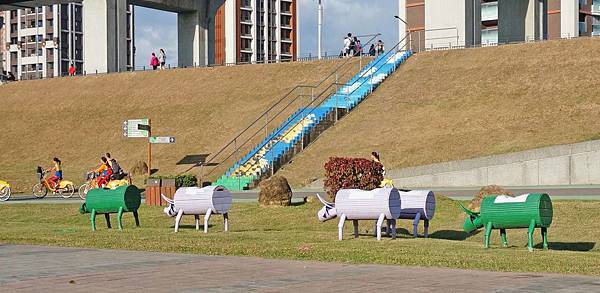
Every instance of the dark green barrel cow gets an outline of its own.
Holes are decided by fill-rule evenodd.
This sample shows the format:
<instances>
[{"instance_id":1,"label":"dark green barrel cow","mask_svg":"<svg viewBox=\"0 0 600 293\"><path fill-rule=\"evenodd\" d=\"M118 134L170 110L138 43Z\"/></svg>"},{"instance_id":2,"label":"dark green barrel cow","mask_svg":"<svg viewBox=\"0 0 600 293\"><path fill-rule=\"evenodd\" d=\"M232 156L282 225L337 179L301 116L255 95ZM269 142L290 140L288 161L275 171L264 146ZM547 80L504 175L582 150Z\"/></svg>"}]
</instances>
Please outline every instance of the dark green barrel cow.
<instances>
[{"instance_id":1,"label":"dark green barrel cow","mask_svg":"<svg viewBox=\"0 0 600 293\"><path fill-rule=\"evenodd\" d=\"M84 203L80 208L80 213L91 213L91 220L92 230L96 231L95 218L96 214L104 214L106 219L108 228L111 228L109 213L117 213L118 217L118 228L122 230L122 216L124 212L132 212L134 216L136 225L139 227L138 209L141 203L141 191L135 186L131 185L129 186L122 186L115 189L106 189L98 188L90 190L87 195Z\"/></svg>"},{"instance_id":2,"label":"dark green barrel cow","mask_svg":"<svg viewBox=\"0 0 600 293\"><path fill-rule=\"evenodd\" d=\"M547 228L552 224L553 212L552 203L550 197L546 194L527 194L516 197L502 196L491 196L484 198L481 204L480 212L474 212L467 209L461 205L469 217L465 220L463 228L467 232L471 232L480 228L485 227L485 234L484 247L488 249L490 241L490 236L492 229L499 229L503 246L507 246L506 229L528 228L528 250L533 251L533 233L536 228L541 228L541 233L543 241L543 248L548 249Z\"/></svg>"}]
</instances>

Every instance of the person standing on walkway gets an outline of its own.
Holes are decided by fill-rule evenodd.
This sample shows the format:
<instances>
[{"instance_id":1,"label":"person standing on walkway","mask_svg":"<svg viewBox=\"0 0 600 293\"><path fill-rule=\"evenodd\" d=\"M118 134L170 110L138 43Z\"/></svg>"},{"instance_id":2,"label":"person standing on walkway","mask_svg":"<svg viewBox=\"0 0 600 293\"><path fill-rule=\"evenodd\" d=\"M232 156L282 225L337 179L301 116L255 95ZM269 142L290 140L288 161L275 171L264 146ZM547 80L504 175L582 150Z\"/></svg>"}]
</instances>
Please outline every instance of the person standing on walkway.
<instances>
[{"instance_id":1,"label":"person standing on walkway","mask_svg":"<svg viewBox=\"0 0 600 293\"><path fill-rule=\"evenodd\" d=\"M68 69L69 76L75 76L76 70L76 69L73 63L71 63Z\"/></svg>"},{"instance_id":2,"label":"person standing on walkway","mask_svg":"<svg viewBox=\"0 0 600 293\"><path fill-rule=\"evenodd\" d=\"M378 40L376 48L377 54L378 55L384 54L385 50L383 41L382 40Z\"/></svg>"},{"instance_id":3,"label":"person standing on walkway","mask_svg":"<svg viewBox=\"0 0 600 293\"><path fill-rule=\"evenodd\" d=\"M159 52L159 56L158 57L160 64L160 69L162 70L166 69L165 66L167 57L164 50L161 48Z\"/></svg>"},{"instance_id":4,"label":"person standing on walkway","mask_svg":"<svg viewBox=\"0 0 600 293\"><path fill-rule=\"evenodd\" d=\"M150 66L151 66L153 70L156 70L159 65L159 61L158 58L157 58L155 53L153 51L150 62Z\"/></svg>"},{"instance_id":5,"label":"person standing on walkway","mask_svg":"<svg viewBox=\"0 0 600 293\"><path fill-rule=\"evenodd\" d=\"M351 52L352 34L350 33L348 33L346 38L344 38L344 53L346 57L349 57Z\"/></svg>"},{"instance_id":6,"label":"person standing on walkway","mask_svg":"<svg viewBox=\"0 0 600 293\"><path fill-rule=\"evenodd\" d=\"M371 56L375 56L376 54L375 44L371 44L369 51L369 55Z\"/></svg>"}]
</instances>

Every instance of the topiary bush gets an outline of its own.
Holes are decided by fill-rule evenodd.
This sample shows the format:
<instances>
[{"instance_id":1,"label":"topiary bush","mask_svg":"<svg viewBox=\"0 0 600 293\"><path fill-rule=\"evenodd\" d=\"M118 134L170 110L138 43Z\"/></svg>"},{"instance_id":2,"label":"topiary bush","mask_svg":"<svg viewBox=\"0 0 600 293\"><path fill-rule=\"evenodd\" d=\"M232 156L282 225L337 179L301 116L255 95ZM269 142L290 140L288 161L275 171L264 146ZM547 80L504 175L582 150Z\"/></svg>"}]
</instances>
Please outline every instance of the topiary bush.
<instances>
[{"instance_id":1,"label":"topiary bush","mask_svg":"<svg viewBox=\"0 0 600 293\"><path fill-rule=\"evenodd\" d=\"M368 159L360 158L350 158L330 157L328 162L324 165L325 171L325 178L324 187L330 197L335 201L335 196L340 189L354 189L371 190L379 187L383 178L383 164Z\"/></svg>"},{"instance_id":2,"label":"topiary bush","mask_svg":"<svg viewBox=\"0 0 600 293\"><path fill-rule=\"evenodd\" d=\"M193 187L198 186L198 180L196 176L191 174L181 174L175 176L171 175L157 176L151 176L147 178L152 179L175 179L175 184L177 188L184 187Z\"/></svg>"}]
</instances>

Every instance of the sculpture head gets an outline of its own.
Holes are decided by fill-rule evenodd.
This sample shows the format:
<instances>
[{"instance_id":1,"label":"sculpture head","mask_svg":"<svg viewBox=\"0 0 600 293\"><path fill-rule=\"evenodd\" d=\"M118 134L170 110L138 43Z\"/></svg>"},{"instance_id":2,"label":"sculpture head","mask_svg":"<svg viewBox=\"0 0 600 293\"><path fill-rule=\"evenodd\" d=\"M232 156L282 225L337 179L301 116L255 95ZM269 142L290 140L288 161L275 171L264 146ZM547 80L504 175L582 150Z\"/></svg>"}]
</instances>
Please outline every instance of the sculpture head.
<instances>
[{"instance_id":1,"label":"sculpture head","mask_svg":"<svg viewBox=\"0 0 600 293\"><path fill-rule=\"evenodd\" d=\"M337 215L337 211L335 207L335 204L327 202L318 194L316 196L321 202L324 206L317 212L317 216L319 220L319 221L324 222L331 219L335 218Z\"/></svg>"},{"instance_id":2,"label":"sculpture head","mask_svg":"<svg viewBox=\"0 0 600 293\"><path fill-rule=\"evenodd\" d=\"M481 228L484 227L484 226L481 220L480 213L476 212L474 212L466 208L461 204L459 204L460 206L467 215L468 216L465 220L464 225L463 223L463 228L465 232L471 232Z\"/></svg>"},{"instance_id":3,"label":"sculpture head","mask_svg":"<svg viewBox=\"0 0 600 293\"><path fill-rule=\"evenodd\" d=\"M175 210L174 202L173 200L168 198L162 194L161 193L161 197L168 203L167 207L164 208L164 213L171 217L173 217L177 215L177 213Z\"/></svg>"}]
</instances>

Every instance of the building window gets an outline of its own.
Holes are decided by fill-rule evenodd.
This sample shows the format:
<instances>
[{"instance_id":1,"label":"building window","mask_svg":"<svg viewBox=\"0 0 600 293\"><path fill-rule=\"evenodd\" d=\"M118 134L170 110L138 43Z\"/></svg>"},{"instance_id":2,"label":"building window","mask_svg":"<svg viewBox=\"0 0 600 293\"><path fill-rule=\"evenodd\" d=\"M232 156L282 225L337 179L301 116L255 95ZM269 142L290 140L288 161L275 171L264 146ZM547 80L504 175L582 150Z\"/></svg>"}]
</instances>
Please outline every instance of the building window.
<instances>
[{"instance_id":1,"label":"building window","mask_svg":"<svg viewBox=\"0 0 600 293\"><path fill-rule=\"evenodd\" d=\"M53 12L53 5L48 5L47 11L49 12Z\"/></svg>"},{"instance_id":2,"label":"building window","mask_svg":"<svg viewBox=\"0 0 600 293\"><path fill-rule=\"evenodd\" d=\"M52 19L48 19L47 22L47 27L53 27L53 20Z\"/></svg>"},{"instance_id":3,"label":"building window","mask_svg":"<svg viewBox=\"0 0 600 293\"><path fill-rule=\"evenodd\" d=\"M40 63L38 65L38 70L43 70L43 65L44 64Z\"/></svg>"},{"instance_id":4,"label":"building window","mask_svg":"<svg viewBox=\"0 0 600 293\"><path fill-rule=\"evenodd\" d=\"M37 56L38 54L38 56L42 56L43 54L43 50L40 48L38 48Z\"/></svg>"},{"instance_id":5,"label":"building window","mask_svg":"<svg viewBox=\"0 0 600 293\"><path fill-rule=\"evenodd\" d=\"M37 39L38 42L42 42L43 40L43 35L39 35L38 34Z\"/></svg>"},{"instance_id":6,"label":"building window","mask_svg":"<svg viewBox=\"0 0 600 293\"><path fill-rule=\"evenodd\" d=\"M35 21L36 20L32 20L31 19L29 28L34 28L36 24Z\"/></svg>"},{"instance_id":7,"label":"building window","mask_svg":"<svg viewBox=\"0 0 600 293\"><path fill-rule=\"evenodd\" d=\"M43 27L43 20L38 20L37 26L39 27Z\"/></svg>"}]
</instances>

